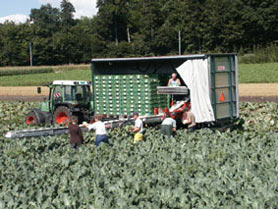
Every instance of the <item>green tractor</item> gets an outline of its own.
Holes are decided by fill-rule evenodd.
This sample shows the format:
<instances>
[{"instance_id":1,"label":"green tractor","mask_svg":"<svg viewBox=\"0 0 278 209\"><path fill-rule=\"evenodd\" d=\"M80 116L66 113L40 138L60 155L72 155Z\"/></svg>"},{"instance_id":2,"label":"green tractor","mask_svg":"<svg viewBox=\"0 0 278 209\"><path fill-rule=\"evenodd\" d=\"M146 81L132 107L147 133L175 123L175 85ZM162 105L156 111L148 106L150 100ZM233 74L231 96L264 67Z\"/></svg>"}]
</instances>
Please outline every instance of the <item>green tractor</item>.
<instances>
[{"instance_id":1,"label":"green tractor","mask_svg":"<svg viewBox=\"0 0 278 209\"><path fill-rule=\"evenodd\" d=\"M26 124L30 125L35 124L40 125L53 123L54 124L59 124L68 123L72 115L78 116L80 122L84 121L88 121L92 115L92 111L93 103L91 99L91 83L87 81L58 80L53 82L49 86L49 96L47 101L46 99L41 103L40 108L32 108L27 115L26 120ZM41 94L41 89L39 86L37 92Z\"/></svg>"}]
</instances>

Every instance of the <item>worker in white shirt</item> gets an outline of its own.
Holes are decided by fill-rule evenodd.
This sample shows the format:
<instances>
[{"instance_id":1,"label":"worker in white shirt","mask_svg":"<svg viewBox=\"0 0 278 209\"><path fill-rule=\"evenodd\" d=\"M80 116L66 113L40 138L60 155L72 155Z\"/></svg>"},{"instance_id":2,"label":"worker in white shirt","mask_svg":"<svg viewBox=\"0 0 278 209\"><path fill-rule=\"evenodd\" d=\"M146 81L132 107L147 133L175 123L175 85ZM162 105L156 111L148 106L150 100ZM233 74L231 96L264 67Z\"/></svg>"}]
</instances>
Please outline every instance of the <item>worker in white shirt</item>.
<instances>
[{"instance_id":1,"label":"worker in white shirt","mask_svg":"<svg viewBox=\"0 0 278 209\"><path fill-rule=\"evenodd\" d=\"M172 73L172 76L170 80L169 78L168 86L172 87L176 87L181 86L181 82L179 78L177 77L177 73Z\"/></svg>"},{"instance_id":2,"label":"worker in white shirt","mask_svg":"<svg viewBox=\"0 0 278 209\"><path fill-rule=\"evenodd\" d=\"M143 125L143 121L140 119L139 115L140 114L136 112L134 113L133 114L133 118L135 121L135 125L133 129L131 130L135 133L134 138L134 144L138 142L143 140L144 129Z\"/></svg>"},{"instance_id":3,"label":"worker in white shirt","mask_svg":"<svg viewBox=\"0 0 278 209\"><path fill-rule=\"evenodd\" d=\"M105 124L101 121L102 117L98 115L96 115L95 118L95 123L91 124L83 123L84 126L90 130L92 130L92 129L96 131L96 146L99 146L101 142L108 143L109 145L109 142L105 126Z\"/></svg>"},{"instance_id":4,"label":"worker in white shirt","mask_svg":"<svg viewBox=\"0 0 278 209\"><path fill-rule=\"evenodd\" d=\"M172 73L172 76L170 80L169 78L168 85L170 87L177 87L181 86L181 82L177 75L177 73ZM171 106L173 106L175 102L179 97L175 95L171 95Z\"/></svg>"},{"instance_id":5,"label":"worker in white shirt","mask_svg":"<svg viewBox=\"0 0 278 209\"><path fill-rule=\"evenodd\" d=\"M162 134L170 137L171 135L172 137L175 131L176 133L176 122L173 118L168 115L170 114L167 114L161 125L161 132Z\"/></svg>"}]
</instances>

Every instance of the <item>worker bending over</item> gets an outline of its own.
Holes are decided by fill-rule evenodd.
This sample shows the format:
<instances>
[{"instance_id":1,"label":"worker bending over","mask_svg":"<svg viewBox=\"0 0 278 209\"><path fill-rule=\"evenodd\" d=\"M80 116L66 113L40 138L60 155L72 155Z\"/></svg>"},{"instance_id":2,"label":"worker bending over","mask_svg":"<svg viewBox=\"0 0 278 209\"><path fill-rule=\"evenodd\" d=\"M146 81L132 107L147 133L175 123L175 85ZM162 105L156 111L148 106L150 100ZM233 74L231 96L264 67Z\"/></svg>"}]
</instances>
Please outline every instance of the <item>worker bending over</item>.
<instances>
[{"instance_id":1,"label":"worker bending over","mask_svg":"<svg viewBox=\"0 0 278 209\"><path fill-rule=\"evenodd\" d=\"M143 140L144 129L143 126L143 122L139 117L139 113L135 112L134 114L133 112L133 118L135 121L135 125L133 129L131 130L135 133L134 138L134 144L138 142Z\"/></svg>"},{"instance_id":2,"label":"worker bending over","mask_svg":"<svg viewBox=\"0 0 278 209\"><path fill-rule=\"evenodd\" d=\"M100 115L96 115L95 118L95 120L96 122L92 124L83 123L84 126L90 130L92 130L92 129L96 131L96 146L99 146L102 142L110 144L109 143L109 142L106 129L105 126L105 124L101 121L102 117Z\"/></svg>"},{"instance_id":3,"label":"worker bending over","mask_svg":"<svg viewBox=\"0 0 278 209\"><path fill-rule=\"evenodd\" d=\"M167 137L173 136L174 132L176 132L176 121L166 113L167 114L161 125L161 133L164 135L169 136Z\"/></svg>"},{"instance_id":4,"label":"worker bending over","mask_svg":"<svg viewBox=\"0 0 278 209\"><path fill-rule=\"evenodd\" d=\"M184 125L188 125L188 128L192 130L194 130L196 127L195 117L193 113L190 111L186 111L188 112L184 112L182 120L182 122Z\"/></svg>"},{"instance_id":5,"label":"worker bending over","mask_svg":"<svg viewBox=\"0 0 278 209\"><path fill-rule=\"evenodd\" d=\"M172 76L170 80L169 78L168 86L172 87L176 87L181 86L181 82L179 78L177 78L177 73L172 73Z\"/></svg>"}]
</instances>

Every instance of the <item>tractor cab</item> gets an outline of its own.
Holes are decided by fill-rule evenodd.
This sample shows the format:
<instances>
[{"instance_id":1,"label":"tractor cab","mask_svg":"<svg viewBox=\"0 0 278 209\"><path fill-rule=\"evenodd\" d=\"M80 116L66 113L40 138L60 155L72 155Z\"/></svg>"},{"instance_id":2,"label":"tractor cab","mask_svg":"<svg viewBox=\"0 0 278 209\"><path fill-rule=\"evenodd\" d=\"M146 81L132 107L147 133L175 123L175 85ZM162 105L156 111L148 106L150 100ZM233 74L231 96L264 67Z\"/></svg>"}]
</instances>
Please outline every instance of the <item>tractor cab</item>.
<instances>
[{"instance_id":1,"label":"tractor cab","mask_svg":"<svg viewBox=\"0 0 278 209\"><path fill-rule=\"evenodd\" d=\"M91 83L87 81L58 80L52 82L49 86L49 95L48 100L45 99L41 104L39 109L32 109L27 116L26 121L27 124L33 124L55 123L60 124L69 122L71 115L75 115L79 117L80 121L87 120L90 114L92 108L91 96ZM40 87L38 87L38 93L42 93Z\"/></svg>"},{"instance_id":2,"label":"tractor cab","mask_svg":"<svg viewBox=\"0 0 278 209\"><path fill-rule=\"evenodd\" d=\"M84 81L73 81L57 80L52 83L49 87L49 100L41 104L41 109L48 107L47 113L48 112L54 112L57 107L63 105L72 106L76 108L89 108L90 104L90 82Z\"/></svg>"}]
</instances>

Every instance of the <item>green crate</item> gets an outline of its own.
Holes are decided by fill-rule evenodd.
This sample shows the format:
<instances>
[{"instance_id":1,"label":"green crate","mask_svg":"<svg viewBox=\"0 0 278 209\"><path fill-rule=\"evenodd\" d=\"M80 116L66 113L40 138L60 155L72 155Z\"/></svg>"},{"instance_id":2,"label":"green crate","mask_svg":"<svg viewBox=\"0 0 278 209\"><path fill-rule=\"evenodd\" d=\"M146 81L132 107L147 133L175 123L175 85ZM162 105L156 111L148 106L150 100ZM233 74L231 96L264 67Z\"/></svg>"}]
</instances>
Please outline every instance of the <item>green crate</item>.
<instances>
[{"instance_id":1,"label":"green crate","mask_svg":"<svg viewBox=\"0 0 278 209\"><path fill-rule=\"evenodd\" d=\"M98 107L102 106L103 111L107 112L109 107L110 113L117 114L119 113L124 114L135 112L141 112L144 114L148 114L153 113L155 107L164 107L168 106L169 102L169 98L162 95L157 95L157 86L161 86L161 79L156 75L107 75L103 76L99 75L101 76L96 76L95 85L95 90L98 92L95 97Z\"/></svg>"}]
</instances>

